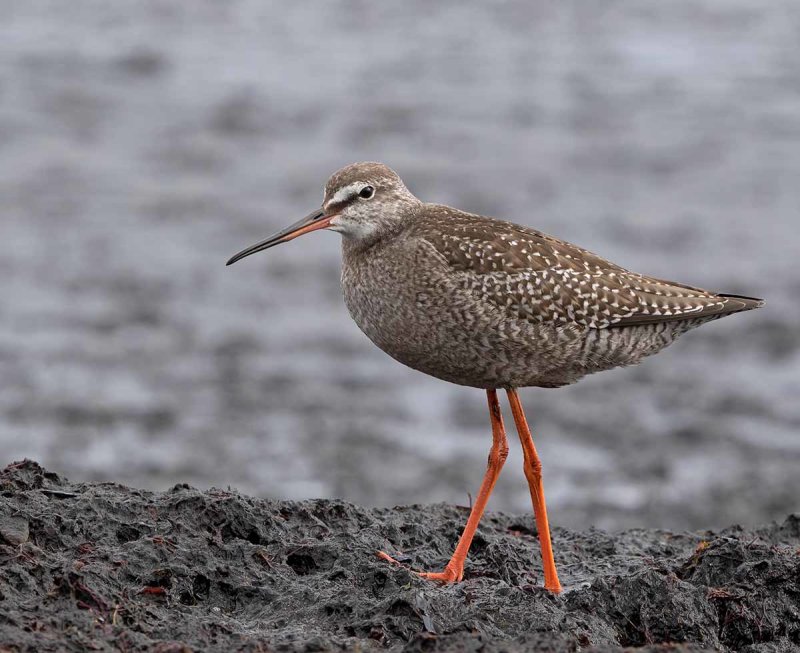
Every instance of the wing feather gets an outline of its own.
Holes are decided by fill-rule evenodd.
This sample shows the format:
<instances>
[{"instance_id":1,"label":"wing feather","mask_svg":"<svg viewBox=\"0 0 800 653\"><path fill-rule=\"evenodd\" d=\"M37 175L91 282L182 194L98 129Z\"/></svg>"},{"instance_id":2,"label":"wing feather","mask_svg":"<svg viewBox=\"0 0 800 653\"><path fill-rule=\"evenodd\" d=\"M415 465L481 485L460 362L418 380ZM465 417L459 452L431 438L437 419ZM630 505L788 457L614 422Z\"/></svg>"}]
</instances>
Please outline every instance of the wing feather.
<instances>
[{"instance_id":1,"label":"wing feather","mask_svg":"<svg viewBox=\"0 0 800 653\"><path fill-rule=\"evenodd\" d=\"M703 289L632 272L580 247L516 224L461 212L444 206L430 206L418 235L426 240L454 272L461 272L462 285L516 317L543 322L577 323L594 329L717 316L758 307L764 303L759 299L713 293Z\"/></svg>"}]
</instances>

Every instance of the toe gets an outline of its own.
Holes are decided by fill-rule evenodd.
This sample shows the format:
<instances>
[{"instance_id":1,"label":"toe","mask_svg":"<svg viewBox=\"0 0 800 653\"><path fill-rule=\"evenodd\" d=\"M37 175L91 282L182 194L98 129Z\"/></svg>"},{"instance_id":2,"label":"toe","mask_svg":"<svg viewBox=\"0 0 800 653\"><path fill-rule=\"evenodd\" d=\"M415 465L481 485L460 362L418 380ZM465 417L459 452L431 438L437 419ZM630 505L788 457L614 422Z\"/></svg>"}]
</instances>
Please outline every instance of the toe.
<instances>
[{"instance_id":1,"label":"toe","mask_svg":"<svg viewBox=\"0 0 800 653\"><path fill-rule=\"evenodd\" d=\"M457 572L447 566L443 572L417 572L419 576L428 580L444 583L452 583L460 581L463 577L463 570Z\"/></svg>"}]
</instances>

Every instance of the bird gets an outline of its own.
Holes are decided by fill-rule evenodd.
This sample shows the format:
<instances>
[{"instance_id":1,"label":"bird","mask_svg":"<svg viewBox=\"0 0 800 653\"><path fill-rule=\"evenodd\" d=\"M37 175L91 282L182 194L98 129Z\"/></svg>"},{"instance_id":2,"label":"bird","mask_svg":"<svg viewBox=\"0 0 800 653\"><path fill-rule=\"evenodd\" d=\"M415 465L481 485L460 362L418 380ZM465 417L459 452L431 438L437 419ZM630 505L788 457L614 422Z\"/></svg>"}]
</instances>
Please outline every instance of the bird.
<instances>
[{"instance_id":1,"label":"bird","mask_svg":"<svg viewBox=\"0 0 800 653\"><path fill-rule=\"evenodd\" d=\"M633 272L573 244L522 225L419 200L394 170L378 162L358 162L339 169L327 180L320 209L231 257L226 265L313 231L328 230L341 234L342 269L341 282L344 300L353 321L376 346L404 365L447 382L486 390L492 439L486 472L453 555L442 571L418 572L423 578L444 583L461 582L470 545L509 451L498 391L506 392L523 453L523 469L529 488L539 542L545 589L556 594L562 590L555 563L542 480L542 466L517 390L526 387L554 388L569 385L591 373L632 365L662 350L685 332L717 318L763 306L763 299L710 291ZM396 560L382 550L376 554L391 563Z\"/></svg>"}]
</instances>

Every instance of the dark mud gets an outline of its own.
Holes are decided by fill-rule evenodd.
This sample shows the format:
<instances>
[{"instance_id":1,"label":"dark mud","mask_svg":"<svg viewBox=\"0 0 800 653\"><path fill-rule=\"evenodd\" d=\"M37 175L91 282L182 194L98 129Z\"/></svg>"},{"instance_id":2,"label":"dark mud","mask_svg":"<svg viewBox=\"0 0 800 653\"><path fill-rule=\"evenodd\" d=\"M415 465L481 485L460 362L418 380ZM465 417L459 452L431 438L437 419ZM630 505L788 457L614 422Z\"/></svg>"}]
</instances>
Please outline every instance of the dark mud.
<instances>
[{"instance_id":1,"label":"dark mud","mask_svg":"<svg viewBox=\"0 0 800 653\"><path fill-rule=\"evenodd\" d=\"M540 588L540 563L530 515L489 514L481 524L462 584L441 588L376 558L375 550L385 549L415 568L439 569L447 560L466 516L466 508L438 505L369 510L336 500L289 502L256 499L228 490L199 491L183 484L159 494L112 484L73 484L27 460L0 471L0 649L4 651L268 651L374 650L447 651L612 651L634 646L649 651L794 651L800 649L800 519L794 514L783 522L748 531L733 527L717 532L675 533L643 529L614 534L592 529L578 532L555 529L554 542L566 591L556 598Z\"/></svg>"}]
</instances>

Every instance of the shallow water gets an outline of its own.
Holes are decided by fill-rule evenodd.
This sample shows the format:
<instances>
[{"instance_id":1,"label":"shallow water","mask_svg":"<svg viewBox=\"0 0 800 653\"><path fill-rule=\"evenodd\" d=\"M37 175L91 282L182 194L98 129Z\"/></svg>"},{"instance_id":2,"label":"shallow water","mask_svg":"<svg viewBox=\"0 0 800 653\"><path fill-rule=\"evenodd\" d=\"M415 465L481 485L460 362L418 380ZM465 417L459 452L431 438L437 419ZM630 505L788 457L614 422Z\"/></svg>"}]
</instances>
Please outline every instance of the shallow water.
<instances>
[{"instance_id":1,"label":"shallow water","mask_svg":"<svg viewBox=\"0 0 800 653\"><path fill-rule=\"evenodd\" d=\"M372 346L349 319L338 290L338 235L318 233L225 269L227 256L318 206L327 174L353 160L381 160L395 167L419 197L514 220L581 244L632 269L724 291L767 297L767 308L705 326L638 368L603 373L566 389L522 392L544 462L551 521L562 525L708 527L737 521L753 525L797 509L800 492L800 340L796 254L800 247L800 6L787 0L764 8L748 2L596 3L497 3L486 6L334 3L208 2L182 6L156 2L6 2L0 28L0 292L0 449L6 462L26 455L74 479L110 479L157 489L181 481L285 498L335 496L366 504L439 501L466 503L479 484L490 440L484 395L406 370ZM520 512L530 506L517 447L512 453L491 505Z\"/></svg>"}]
</instances>

